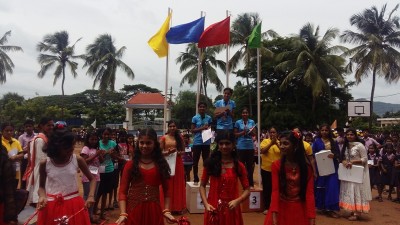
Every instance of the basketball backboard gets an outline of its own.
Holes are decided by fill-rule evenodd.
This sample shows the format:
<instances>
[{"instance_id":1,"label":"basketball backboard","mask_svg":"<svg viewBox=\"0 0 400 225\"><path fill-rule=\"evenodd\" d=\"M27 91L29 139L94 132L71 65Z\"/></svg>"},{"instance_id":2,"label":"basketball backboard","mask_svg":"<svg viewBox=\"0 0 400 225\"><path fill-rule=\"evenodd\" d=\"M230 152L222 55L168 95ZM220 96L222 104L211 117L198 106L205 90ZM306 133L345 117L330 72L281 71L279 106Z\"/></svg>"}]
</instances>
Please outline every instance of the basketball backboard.
<instances>
[{"instance_id":1,"label":"basketball backboard","mask_svg":"<svg viewBox=\"0 0 400 225\"><path fill-rule=\"evenodd\" d=\"M370 109L371 111L371 102L369 101L349 101L348 104L348 117L369 117L371 114Z\"/></svg>"}]
</instances>

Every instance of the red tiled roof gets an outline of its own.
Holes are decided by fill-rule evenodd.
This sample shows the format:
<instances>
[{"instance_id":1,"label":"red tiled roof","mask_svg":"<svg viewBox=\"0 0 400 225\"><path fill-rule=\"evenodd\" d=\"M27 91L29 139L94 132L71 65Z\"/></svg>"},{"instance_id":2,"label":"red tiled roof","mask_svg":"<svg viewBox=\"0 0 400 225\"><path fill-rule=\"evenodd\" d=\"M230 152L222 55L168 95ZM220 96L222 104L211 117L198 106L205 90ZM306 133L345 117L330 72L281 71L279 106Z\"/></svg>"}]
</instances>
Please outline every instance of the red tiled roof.
<instances>
[{"instance_id":1,"label":"red tiled roof","mask_svg":"<svg viewBox=\"0 0 400 225\"><path fill-rule=\"evenodd\" d=\"M132 105L136 105L141 104L139 105L146 104L152 105L155 104L164 104L164 96L160 93L139 93L134 96L133 96L128 100L126 104Z\"/></svg>"}]
</instances>

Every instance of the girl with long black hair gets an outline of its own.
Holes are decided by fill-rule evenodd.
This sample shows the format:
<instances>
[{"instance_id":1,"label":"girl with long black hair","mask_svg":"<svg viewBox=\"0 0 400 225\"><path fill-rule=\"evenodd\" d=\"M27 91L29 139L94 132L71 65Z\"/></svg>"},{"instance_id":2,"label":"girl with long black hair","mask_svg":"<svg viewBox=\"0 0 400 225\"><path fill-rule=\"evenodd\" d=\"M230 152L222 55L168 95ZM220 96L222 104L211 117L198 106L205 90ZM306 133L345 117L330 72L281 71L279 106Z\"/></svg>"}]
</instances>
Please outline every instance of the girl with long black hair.
<instances>
[{"instance_id":1,"label":"girl with long black hair","mask_svg":"<svg viewBox=\"0 0 400 225\"><path fill-rule=\"evenodd\" d=\"M134 155L133 160L127 162L124 168L121 179L119 191L119 198L120 216L116 223L119 225L142 225L146 224L159 225L164 225L163 217L172 222L176 221L169 210L169 194L164 195L164 205L160 206L160 191L159 186L162 185L163 193L168 193L168 179L170 179L170 169L167 162L164 157L157 138L157 134L154 129L149 128L140 131L137 144Z\"/></svg>"},{"instance_id":2,"label":"girl with long black hair","mask_svg":"<svg viewBox=\"0 0 400 225\"><path fill-rule=\"evenodd\" d=\"M172 213L182 214L186 207L186 201L185 178L184 166L183 163L182 156L185 152L185 149L183 140L179 130L177 128L175 122L171 120L167 123L168 127L168 132L160 140L160 146L163 152L164 156L168 157L176 157L176 163L175 168L170 168L175 170L175 173L171 177L168 182L169 191L170 199L170 209ZM176 156L173 155L176 153Z\"/></svg>"},{"instance_id":3,"label":"girl with long black hair","mask_svg":"<svg viewBox=\"0 0 400 225\"><path fill-rule=\"evenodd\" d=\"M246 199L249 195L249 189L250 189L245 166L238 159L237 153L235 149L235 139L233 133L228 130L221 130L217 132L216 140L217 144L217 150L213 151L210 157L205 163L200 185L200 194L205 207L204 220L204 225L210 225L214 224L223 225L243 225L243 220L240 207L240 203ZM239 195L238 184L239 180L243 188L243 192ZM210 187L208 195L206 197L206 186L209 181Z\"/></svg>"},{"instance_id":4,"label":"girl with long black hair","mask_svg":"<svg viewBox=\"0 0 400 225\"><path fill-rule=\"evenodd\" d=\"M298 225L310 225L315 224L315 218L314 181L312 168L304 157L305 151L301 136L298 132L292 131L287 131L280 134L280 150L282 154L282 158L273 162L272 165L272 192L270 208L264 222L264 225L292 225L294 222Z\"/></svg>"}]
</instances>

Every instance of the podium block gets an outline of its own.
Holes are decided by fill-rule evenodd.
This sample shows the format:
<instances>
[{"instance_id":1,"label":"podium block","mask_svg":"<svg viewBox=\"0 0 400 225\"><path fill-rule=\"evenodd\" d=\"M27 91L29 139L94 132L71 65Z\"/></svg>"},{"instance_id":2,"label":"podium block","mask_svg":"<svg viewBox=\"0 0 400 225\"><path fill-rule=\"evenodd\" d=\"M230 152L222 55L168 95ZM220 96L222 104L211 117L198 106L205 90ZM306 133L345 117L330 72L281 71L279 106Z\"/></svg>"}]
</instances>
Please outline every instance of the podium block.
<instances>
[{"instance_id":1,"label":"podium block","mask_svg":"<svg viewBox=\"0 0 400 225\"><path fill-rule=\"evenodd\" d=\"M186 205L189 212L190 213L204 213L205 208L204 207L200 194L199 189L200 185L196 185L192 184L195 182L186 182ZM209 185L207 185L206 188L206 192L208 195L209 189Z\"/></svg>"},{"instance_id":2,"label":"podium block","mask_svg":"<svg viewBox=\"0 0 400 225\"><path fill-rule=\"evenodd\" d=\"M264 209L264 205L262 189L253 189L255 190L250 190L250 194L249 197L244 200L241 204L241 211L245 213L248 212L262 212Z\"/></svg>"}]
</instances>

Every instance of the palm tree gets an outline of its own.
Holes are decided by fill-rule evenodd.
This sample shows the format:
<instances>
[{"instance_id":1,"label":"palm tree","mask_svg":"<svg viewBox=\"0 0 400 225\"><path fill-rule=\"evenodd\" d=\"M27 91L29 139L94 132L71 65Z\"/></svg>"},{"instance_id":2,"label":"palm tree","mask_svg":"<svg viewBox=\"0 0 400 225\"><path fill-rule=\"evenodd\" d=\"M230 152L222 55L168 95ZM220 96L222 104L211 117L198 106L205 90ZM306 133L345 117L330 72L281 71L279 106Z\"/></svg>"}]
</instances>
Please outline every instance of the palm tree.
<instances>
[{"instance_id":1,"label":"palm tree","mask_svg":"<svg viewBox=\"0 0 400 225\"><path fill-rule=\"evenodd\" d=\"M353 73L353 67L356 63L355 74L356 83L360 83L365 78L372 72L372 84L370 100L371 102L371 115L369 121L369 129L372 125L373 104L376 80L377 75L382 77L389 83L398 81L400 77L400 54L397 49L400 45L399 17L392 14L398 9L399 5L397 4L394 9L390 12L388 17L385 19L386 7L386 3L380 11L374 6L370 9L366 9L361 13L351 16L350 20L350 24L356 26L358 32L354 32L350 30L346 30L341 36L341 40L346 43L356 44L357 46L345 52L343 56L349 56L349 62L346 68Z\"/></svg>"},{"instance_id":2,"label":"palm tree","mask_svg":"<svg viewBox=\"0 0 400 225\"><path fill-rule=\"evenodd\" d=\"M61 31L53 34L49 34L44 37L42 42L37 43L37 50L40 52L44 52L49 54L40 53L38 57L38 61L42 67L38 73L38 78L43 78L48 70L55 66L54 77L53 85L55 85L58 79L62 76L62 82L61 86L63 98L64 98L65 69L68 66L73 77L76 78L77 74L76 70L77 70L78 63L71 60L81 57L74 55L74 51L75 45L81 38L80 38L71 46L69 46L69 35L67 31ZM62 99L61 103L62 113L62 117L64 117L64 104Z\"/></svg>"},{"instance_id":3,"label":"palm tree","mask_svg":"<svg viewBox=\"0 0 400 225\"><path fill-rule=\"evenodd\" d=\"M201 94L204 89L204 94L207 98L207 86L209 82L215 85L217 91L222 91L224 86L218 76L215 67L219 68L225 72L225 67L226 65L224 61L216 59L216 55L223 49L219 46L215 46L213 47L207 47L201 55L202 80L201 89ZM186 81L191 87L197 82L198 64L198 49L195 43L188 44L185 52L181 52L180 56L176 59L176 63L181 63L180 69L180 73L189 70L182 79L180 85L182 86Z\"/></svg>"},{"instance_id":4,"label":"palm tree","mask_svg":"<svg viewBox=\"0 0 400 225\"><path fill-rule=\"evenodd\" d=\"M312 106L312 112L315 112L316 101L323 92L330 94L329 82L334 81L343 86L345 83L343 76L345 59L333 53L347 50L341 46L331 46L330 42L338 35L339 31L335 28L328 29L321 39L319 35L319 25L315 30L313 25L309 23L301 28L298 36L293 37L294 50L282 53L277 56L278 60L284 59L284 61L278 64L276 69L288 72L288 74L281 84L281 89L283 90L292 82L296 80L300 80L307 86L311 88L313 101Z\"/></svg>"},{"instance_id":5,"label":"palm tree","mask_svg":"<svg viewBox=\"0 0 400 225\"><path fill-rule=\"evenodd\" d=\"M115 89L116 73L118 68L122 69L128 76L129 78L134 79L134 73L132 69L125 63L121 59L127 47L124 46L117 50L112 39L111 35L107 34L103 34L98 36L93 44L88 45L86 48L87 53L85 57L85 62L84 67L88 66L87 74L94 78L93 87L99 84L99 90L102 94L107 91L114 91Z\"/></svg>"},{"instance_id":6,"label":"palm tree","mask_svg":"<svg viewBox=\"0 0 400 225\"><path fill-rule=\"evenodd\" d=\"M240 15L233 21L232 26L230 37L230 45L233 47L240 47L234 54L229 61L229 70L235 70L241 61L243 60L245 64L245 70L249 71L251 64L251 60L256 57L256 50L248 48L248 40L255 26L261 22L258 13L245 13ZM249 104L250 115L252 115L252 104L250 87L249 78L250 74L245 75L248 90ZM271 29L267 31L262 33L262 37L268 37L266 36L276 37L279 35ZM263 54L267 54L272 55L272 52L262 46L261 50Z\"/></svg>"},{"instance_id":7,"label":"palm tree","mask_svg":"<svg viewBox=\"0 0 400 225\"><path fill-rule=\"evenodd\" d=\"M11 35L11 31L7 31L0 39L0 84L2 84L6 82L6 73L12 74L13 72L14 65L12 61L8 55L7 56L6 52L11 51L23 51L21 47L17 46L13 46L5 45L8 41L8 37Z\"/></svg>"}]
</instances>

